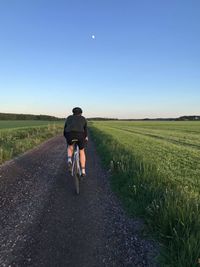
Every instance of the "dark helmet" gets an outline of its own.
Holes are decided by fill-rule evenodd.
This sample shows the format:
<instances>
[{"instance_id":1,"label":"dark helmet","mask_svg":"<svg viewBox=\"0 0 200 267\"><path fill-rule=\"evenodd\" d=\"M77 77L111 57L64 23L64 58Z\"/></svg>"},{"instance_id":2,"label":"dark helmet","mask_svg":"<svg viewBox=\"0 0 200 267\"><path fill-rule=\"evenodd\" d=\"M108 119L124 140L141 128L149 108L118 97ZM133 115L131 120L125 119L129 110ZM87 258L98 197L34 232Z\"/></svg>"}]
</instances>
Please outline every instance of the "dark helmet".
<instances>
[{"instance_id":1,"label":"dark helmet","mask_svg":"<svg viewBox=\"0 0 200 267\"><path fill-rule=\"evenodd\" d=\"M82 114L82 109L79 107L75 107L75 109L74 107L72 111L74 115L78 115Z\"/></svg>"}]
</instances>

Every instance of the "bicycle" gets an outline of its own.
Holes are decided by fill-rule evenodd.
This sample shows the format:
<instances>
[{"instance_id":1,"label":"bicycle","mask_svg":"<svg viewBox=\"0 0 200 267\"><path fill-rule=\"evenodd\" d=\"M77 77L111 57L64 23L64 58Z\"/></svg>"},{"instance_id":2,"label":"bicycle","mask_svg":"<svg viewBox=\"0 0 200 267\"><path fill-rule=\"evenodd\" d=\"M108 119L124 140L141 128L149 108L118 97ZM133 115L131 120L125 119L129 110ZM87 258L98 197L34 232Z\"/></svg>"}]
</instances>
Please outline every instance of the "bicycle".
<instances>
[{"instance_id":1,"label":"bicycle","mask_svg":"<svg viewBox=\"0 0 200 267\"><path fill-rule=\"evenodd\" d=\"M73 140L72 140L74 148L73 150L72 163L71 175L74 177L75 190L77 195L80 193L80 183L81 171L79 155L79 147L77 143L78 141L79 140L75 139Z\"/></svg>"}]
</instances>

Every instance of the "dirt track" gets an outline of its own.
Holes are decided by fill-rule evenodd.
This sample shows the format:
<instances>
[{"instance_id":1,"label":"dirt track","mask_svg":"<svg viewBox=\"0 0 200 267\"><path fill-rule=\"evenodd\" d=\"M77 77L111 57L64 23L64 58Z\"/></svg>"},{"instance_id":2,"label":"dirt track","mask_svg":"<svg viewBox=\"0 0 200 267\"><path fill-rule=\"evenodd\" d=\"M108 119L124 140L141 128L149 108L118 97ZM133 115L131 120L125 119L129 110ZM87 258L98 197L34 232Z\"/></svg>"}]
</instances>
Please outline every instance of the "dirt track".
<instances>
[{"instance_id":1,"label":"dirt track","mask_svg":"<svg viewBox=\"0 0 200 267\"><path fill-rule=\"evenodd\" d=\"M56 137L18 158L5 164L0 167L0 267L15 266L23 267L27 266L64 267L93 267L114 266L118 267L125 266L156 266L152 260L156 252L155 243L147 240L141 239L140 234L142 222L127 217L122 210L118 201L110 189L107 173L101 168L100 161L96 153L93 143L89 141L87 152L88 159L87 170L88 175L81 185L81 193L78 197L74 193L73 182L66 169L66 152L65 141L63 137Z\"/></svg>"}]
</instances>

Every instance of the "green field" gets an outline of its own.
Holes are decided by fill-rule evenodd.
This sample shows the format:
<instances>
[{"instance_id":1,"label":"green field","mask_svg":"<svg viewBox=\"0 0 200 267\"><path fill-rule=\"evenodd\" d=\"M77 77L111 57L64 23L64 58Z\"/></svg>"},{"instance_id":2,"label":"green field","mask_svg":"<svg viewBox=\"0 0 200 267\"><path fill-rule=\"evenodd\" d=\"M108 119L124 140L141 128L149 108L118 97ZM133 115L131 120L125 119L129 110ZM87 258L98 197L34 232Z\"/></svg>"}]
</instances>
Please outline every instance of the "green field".
<instances>
[{"instance_id":1,"label":"green field","mask_svg":"<svg viewBox=\"0 0 200 267\"><path fill-rule=\"evenodd\" d=\"M92 122L90 125L92 135L105 165L111 169L112 173L112 185L114 189L120 197L127 211L132 215L141 215L145 220L149 229L163 245L161 255L162 266L191 267L198 266L198 260L200 257L200 212L199 208L200 202L200 122L147 122L143 121L139 122Z\"/></svg>"},{"instance_id":2,"label":"green field","mask_svg":"<svg viewBox=\"0 0 200 267\"><path fill-rule=\"evenodd\" d=\"M36 146L49 138L62 133L64 122L60 121L30 121L26 120L22 121L16 121L0 121L0 164Z\"/></svg>"},{"instance_id":3,"label":"green field","mask_svg":"<svg viewBox=\"0 0 200 267\"><path fill-rule=\"evenodd\" d=\"M3 129L17 128L24 127L30 127L46 125L51 124L51 125L54 124L58 125L63 123L65 122L55 121L56 122L52 121L32 120L0 120L0 130Z\"/></svg>"}]
</instances>

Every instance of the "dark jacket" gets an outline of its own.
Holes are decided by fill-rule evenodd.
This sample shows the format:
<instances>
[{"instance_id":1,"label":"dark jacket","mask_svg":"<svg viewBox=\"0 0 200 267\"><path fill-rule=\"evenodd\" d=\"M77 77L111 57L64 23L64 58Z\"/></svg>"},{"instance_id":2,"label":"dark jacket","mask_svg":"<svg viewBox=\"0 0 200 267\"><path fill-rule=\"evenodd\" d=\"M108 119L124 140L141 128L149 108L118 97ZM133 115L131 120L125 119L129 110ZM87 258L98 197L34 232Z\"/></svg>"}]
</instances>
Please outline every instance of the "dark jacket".
<instances>
[{"instance_id":1,"label":"dark jacket","mask_svg":"<svg viewBox=\"0 0 200 267\"><path fill-rule=\"evenodd\" d=\"M69 116L68 116L65 122L64 129L64 133L63 133L66 138L66 132L75 132L84 133L85 137L87 137L87 122L84 116L80 115L71 115Z\"/></svg>"}]
</instances>

